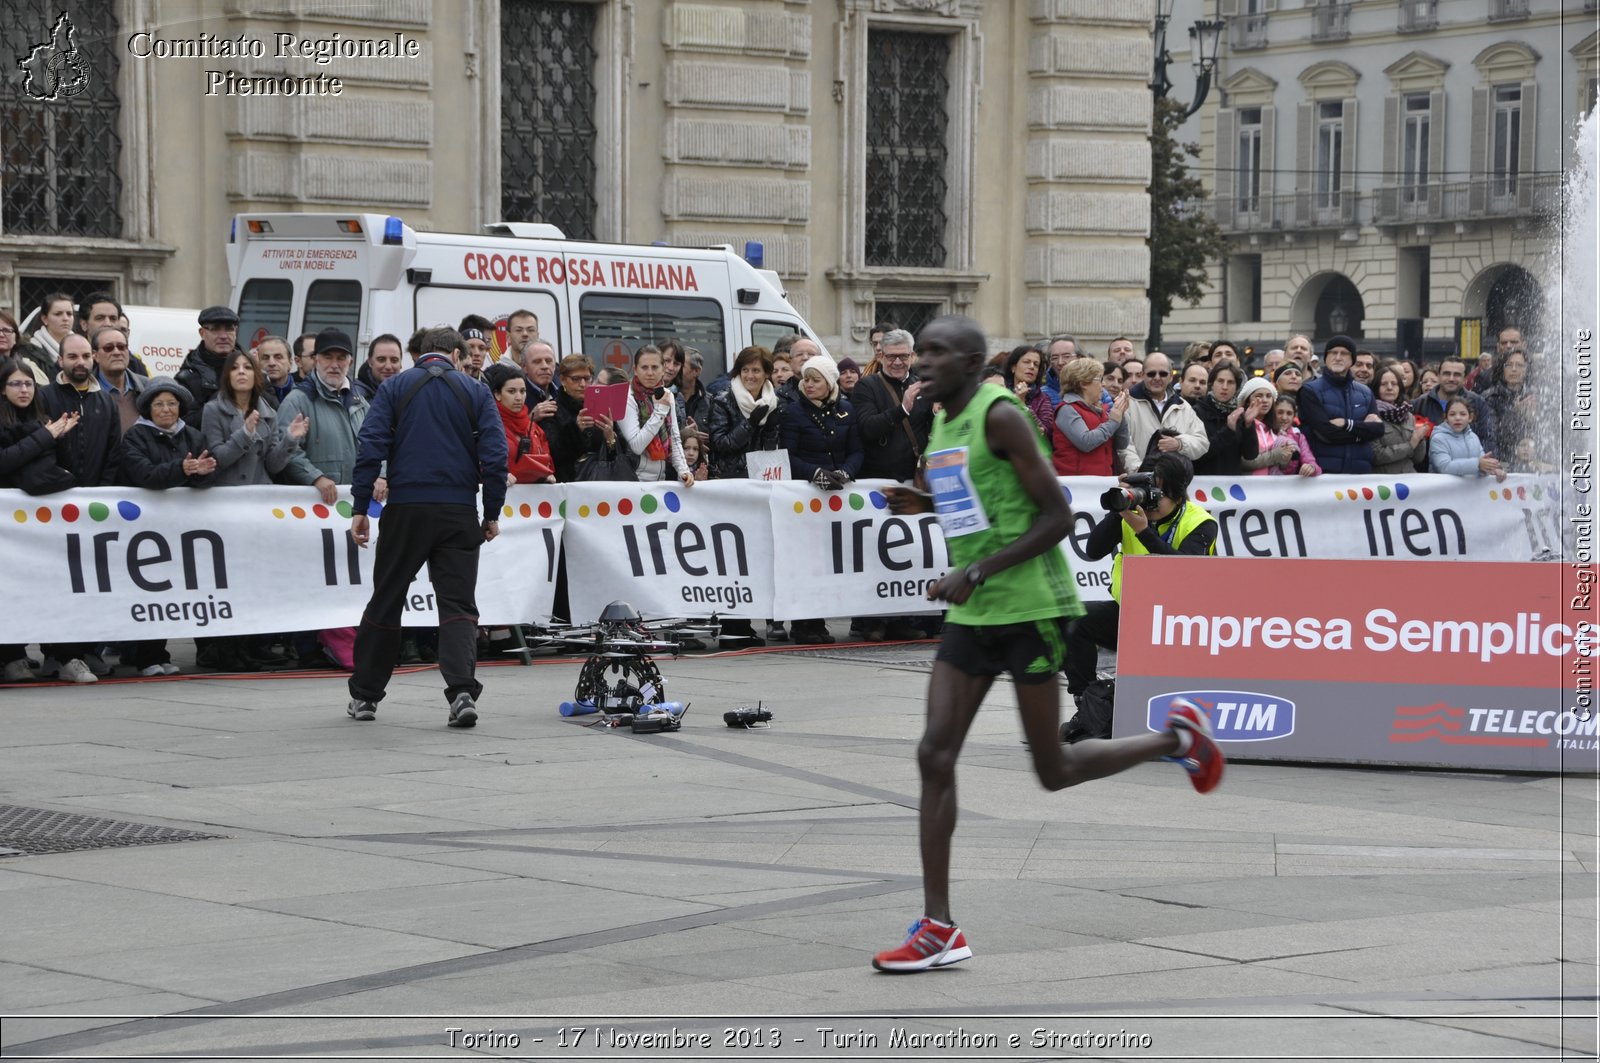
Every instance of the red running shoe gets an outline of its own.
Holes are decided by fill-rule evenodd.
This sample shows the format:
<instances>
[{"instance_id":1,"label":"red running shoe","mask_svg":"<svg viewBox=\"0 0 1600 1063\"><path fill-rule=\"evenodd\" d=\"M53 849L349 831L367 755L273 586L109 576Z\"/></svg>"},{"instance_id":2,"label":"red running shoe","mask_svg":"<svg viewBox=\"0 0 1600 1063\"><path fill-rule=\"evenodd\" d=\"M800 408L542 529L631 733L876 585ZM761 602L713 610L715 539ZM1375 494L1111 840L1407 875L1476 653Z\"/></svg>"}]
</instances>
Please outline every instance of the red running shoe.
<instances>
[{"instance_id":1,"label":"red running shoe","mask_svg":"<svg viewBox=\"0 0 1600 1063\"><path fill-rule=\"evenodd\" d=\"M955 926L940 926L924 916L910 926L906 940L898 948L878 953L871 963L877 970L894 973L910 973L949 965L970 958L972 953L960 929Z\"/></svg>"},{"instance_id":2,"label":"red running shoe","mask_svg":"<svg viewBox=\"0 0 1600 1063\"><path fill-rule=\"evenodd\" d=\"M1177 698L1167 720L1169 729L1187 734L1189 738L1189 749L1182 755L1173 755L1162 758L1177 763L1186 770L1196 791L1203 794L1212 791L1220 784L1225 770L1225 758L1215 739L1209 719L1200 707L1187 699Z\"/></svg>"}]
</instances>

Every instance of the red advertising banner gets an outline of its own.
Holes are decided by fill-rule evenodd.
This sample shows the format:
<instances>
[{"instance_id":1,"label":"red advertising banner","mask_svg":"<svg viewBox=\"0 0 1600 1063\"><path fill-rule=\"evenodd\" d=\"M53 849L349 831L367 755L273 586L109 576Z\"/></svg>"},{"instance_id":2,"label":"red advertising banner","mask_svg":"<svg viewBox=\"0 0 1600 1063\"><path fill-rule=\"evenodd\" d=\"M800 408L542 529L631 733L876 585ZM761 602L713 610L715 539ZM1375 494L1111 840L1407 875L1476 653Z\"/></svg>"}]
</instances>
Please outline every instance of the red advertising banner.
<instances>
[{"instance_id":1,"label":"red advertising banner","mask_svg":"<svg viewBox=\"0 0 1600 1063\"><path fill-rule=\"evenodd\" d=\"M1600 742L1596 735L1594 566L1553 563L1432 562L1160 557L1129 557L1120 620L1115 735L1161 729L1172 702L1181 696L1204 707L1226 748L1239 757L1561 771L1594 771L1600 763Z\"/></svg>"}]
</instances>

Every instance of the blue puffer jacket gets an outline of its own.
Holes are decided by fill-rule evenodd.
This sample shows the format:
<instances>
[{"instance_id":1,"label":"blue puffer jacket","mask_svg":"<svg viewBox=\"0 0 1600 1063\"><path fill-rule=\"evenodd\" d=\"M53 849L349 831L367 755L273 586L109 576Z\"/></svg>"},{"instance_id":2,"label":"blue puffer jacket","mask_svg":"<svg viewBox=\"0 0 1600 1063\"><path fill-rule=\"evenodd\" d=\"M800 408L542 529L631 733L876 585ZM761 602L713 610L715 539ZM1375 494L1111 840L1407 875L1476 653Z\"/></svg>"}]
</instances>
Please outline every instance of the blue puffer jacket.
<instances>
[{"instance_id":1,"label":"blue puffer jacket","mask_svg":"<svg viewBox=\"0 0 1600 1063\"><path fill-rule=\"evenodd\" d=\"M366 513L381 465L386 461L390 504L431 503L475 505L481 484L484 514L497 514L505 499L508 455L505 434L489 387L454 370L448 357L437 353L423 356L416 365L384 381L375 395L361 427L351 495L357 513ZM399 421L399 406L418 381L424 381L405 410L404 421ZM446 374L430 380L428 366L442 363ZM475 414L470 416L459 395L464 391Z\"/></svg>"},{"instance_id":2,"label":"blue puffer jacket","mask_svg":"<svg viewBox=\"0 0 1600 1063\"><path fill-rule=\"evenodd\" d=\"M1384 424L1380 421L1365 422L1366 415L1376 413L1376 401L1370 389L1347 374L1337 375L1326 373L1303 384L1299 394L1299 417L1318 464L1325 473L1366 474L1371 472L1373 460L1373 442L1384 435ZM1344 420L1343 426L1334 426L1331 422L1338 419Z\"/></svg>"},{"instance_id":3,"label":"blue puffer jacket","mask_svg":"<svg viewBox=\"0 0 1600 1063\"><path fill-rule=\"evenodd\" d=\"M1470 426L1458 432L1445 423L1434 427L1429 444L1429 467L1431 472L1467 477L1477 477L1481 472L1478 462L1485 452L1482 443Z\"/></svg>"}]
</instances>

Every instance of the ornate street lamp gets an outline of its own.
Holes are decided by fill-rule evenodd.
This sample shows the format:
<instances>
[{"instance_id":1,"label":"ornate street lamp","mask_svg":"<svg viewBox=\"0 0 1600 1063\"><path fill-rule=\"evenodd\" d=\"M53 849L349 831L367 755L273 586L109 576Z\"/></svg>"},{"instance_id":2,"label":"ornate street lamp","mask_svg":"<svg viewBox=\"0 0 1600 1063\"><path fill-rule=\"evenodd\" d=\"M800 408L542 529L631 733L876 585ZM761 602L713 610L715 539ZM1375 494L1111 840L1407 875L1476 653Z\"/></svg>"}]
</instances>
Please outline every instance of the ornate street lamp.
<instances>
[{"instance_id":1,"label":"ornate street lamp","mask_svg":"<svg viewBox=\"0 0 1600 1063\"><path fill-rule=\"evenodd\" d=\"M1191 59L1196 78L1195 96L1185 113L1185 119L1197 112L1207 97L1216 63L1224 23L1219 20L1199 20L1189 28ZM1172 59L1167 46L1167 32L1175 0L1158 0L1158 8L1155 19L1154 69L1150 87L1157 98L1164 98L1173 86L1167 71Z\"/></svg>"},{"instance_id":2,"label":"ornate street lamp","mask_svg":"<svg viewBox=\"0 0 1600 1063\"><path fill-rule=\"evenodd\" d=\"M1201 19L1189 28L1191 60L1196 78L1194 98L1182 117L1186 120L1200 109L1209 93L1224 23L1219 20ZM1167 46L1167 32L1176 0L1158 0L1154 26L1154 69L1149 86L1156 100L1164 99L1173 86L1167 71L1172 59ZM1161 324L1152 291L1147 288L1150 305L1150 323L1146 341L1148 349L1159 349L1161 342Z\"/></svg>"}]
</instances>

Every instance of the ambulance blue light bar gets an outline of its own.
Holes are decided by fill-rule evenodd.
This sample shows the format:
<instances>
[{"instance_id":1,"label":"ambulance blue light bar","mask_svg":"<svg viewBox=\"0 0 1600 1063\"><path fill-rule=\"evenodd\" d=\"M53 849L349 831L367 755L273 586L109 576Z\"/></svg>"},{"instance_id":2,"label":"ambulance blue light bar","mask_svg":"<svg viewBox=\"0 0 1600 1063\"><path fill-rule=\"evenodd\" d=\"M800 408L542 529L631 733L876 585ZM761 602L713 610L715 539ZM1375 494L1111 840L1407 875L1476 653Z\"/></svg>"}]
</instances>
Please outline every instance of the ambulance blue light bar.
<instances>
[{"instance_id":1,"label":"ambulance blue light bar","mask_svg":"<svg viewBox=\"0 0 1600 1063\"><path fill-rule=\"evenodd\" d=\"M744 257L749 264L758 269L763 268L764 256L764 247L761 241L746 241L744 247Z\"/></svg>"},{"instance_id":2,"label":"ambulance blue light bar","mask_svg":"<svg viewBox=\"0 0 1600 1063\"><path fill-rule=\"evenodd\" d=\"M385 219L383 235L383 243L387 245L403 245L403 222L398 216L390 216Z\"/></svg>"}]
</instances>

